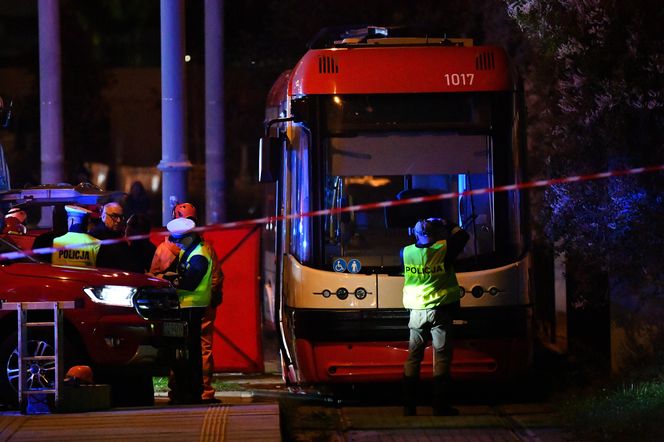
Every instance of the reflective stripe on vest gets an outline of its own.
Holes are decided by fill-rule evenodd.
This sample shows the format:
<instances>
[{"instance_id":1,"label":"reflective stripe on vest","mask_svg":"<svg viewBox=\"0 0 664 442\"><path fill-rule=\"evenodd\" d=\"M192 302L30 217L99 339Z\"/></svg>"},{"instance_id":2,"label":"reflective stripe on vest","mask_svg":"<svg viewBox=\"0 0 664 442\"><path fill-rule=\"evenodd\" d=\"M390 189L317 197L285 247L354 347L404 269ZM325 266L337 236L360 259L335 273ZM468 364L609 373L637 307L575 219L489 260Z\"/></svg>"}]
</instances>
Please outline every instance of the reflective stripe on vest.
<instances>
[{"instance_id":1,"label":"reflective stripe on vest","mask_svg":"<svg viewBox=\"0 0 664 442\"><path fill-rule=\"evenodd\" d=\"M206 307L210 304L211 286L212 262L208 247L203 247L203 243L199 243L188 257L187 262L194 256L199 255L204 256L208 261L208 266L205 275L201 280L198 286L193 290L187 290L177 289L181 308ZM181 251L180 257L182 257L185 251Z\"/></svg>"},{"instance_id":2,"label":"reflective stripe on vest","mask_svg":"<svg viewBox=\"0 0 664 442\"><path fill-rule=\"evenodd\" d=\"M52 264L59 265L82 267L95 267L98 253L100 247L99 240L85 233L69 232L62 236L54 238L52 247L57 248L69 246L76 246L61 250L52 253Z\"/></svg>"},{"instance_id":3,"label":"reflective stripe on vest","mask_svg":"<svg viewBox=\"0 0 664 442\"><path fill-rule=\"evenodd\" d=\"M460 299L458 282L453 268L445 269L444 261L447 250L447 243L444 239L426 248L420 248L414 245L406 246L403 251L404 271L404 278L403 301L404 307L410 309L419 309L434 308L440 305L456 302Z\"/></svg>"}]
</instances>

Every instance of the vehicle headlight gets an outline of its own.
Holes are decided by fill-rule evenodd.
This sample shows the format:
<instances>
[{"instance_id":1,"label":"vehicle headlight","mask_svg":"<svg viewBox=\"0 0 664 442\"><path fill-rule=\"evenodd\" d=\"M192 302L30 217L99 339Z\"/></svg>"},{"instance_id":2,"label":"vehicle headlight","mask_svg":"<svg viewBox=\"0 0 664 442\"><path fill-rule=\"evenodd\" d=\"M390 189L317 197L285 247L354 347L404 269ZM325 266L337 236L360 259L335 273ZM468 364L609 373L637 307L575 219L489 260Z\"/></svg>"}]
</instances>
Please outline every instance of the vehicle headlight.
<instances>
[{"instance_id":1,"label":"vehicle headlight","mask_svg":"<svg viewBox=\"0 0 664 442\"><path fill-rule=\"evenodd\" d=\"M95 302L107 305L126 307L133 307L133 298L137 291L137 288L128 286L110 285L103 285L105 286L89 287L84 288L85 293Z\"/></svg>"}]
</instances>

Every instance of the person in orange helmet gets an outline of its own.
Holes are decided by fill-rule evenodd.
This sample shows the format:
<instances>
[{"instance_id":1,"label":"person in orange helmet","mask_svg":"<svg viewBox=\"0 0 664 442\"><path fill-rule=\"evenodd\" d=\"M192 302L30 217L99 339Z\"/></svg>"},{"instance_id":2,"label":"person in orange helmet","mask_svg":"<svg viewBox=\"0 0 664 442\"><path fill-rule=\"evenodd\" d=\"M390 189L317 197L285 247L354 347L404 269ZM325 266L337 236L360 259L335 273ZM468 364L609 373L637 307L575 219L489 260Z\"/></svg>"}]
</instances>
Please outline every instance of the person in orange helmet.
<instances>
[{"instance_id":1,"label":"person in orange helmet","mask_svg":"<svg viewBox=\"0 0 664 442\"><path fill-rule=\"evenodd\" d=\"M214 331L214 322L216 318L216 311L222 300L222 292L223 274L220 264L213 247L207 241L202 245L208 249L212 262L212 292L211 301L203 315L201 325L201 345L203 376L203 389L201 399L203 403L213 403L220 402L215 397L215 390L212 384L214 362L212 350ZM157 277L161 277L168 272L172 272L176 270L180 248L166 238L156 249L149 272ZM175 205L172 214L173 219L186 218L197 222L197 209L191 204L186 202Z\"/></svg>"},{"instance_id":2,"label":"person in orange helmet","mask_svg":"<svg viewBox=\"0 0 664 442\"><path fill-rule=\"evenodd\" d=\"M12 207L5 216L5 221L4 228L2 233L16 234L23 235L27 233L27 229L24 224L27 220L27 216L26 212L22 209L18 207Z\"/></svg>"}]
</instances>

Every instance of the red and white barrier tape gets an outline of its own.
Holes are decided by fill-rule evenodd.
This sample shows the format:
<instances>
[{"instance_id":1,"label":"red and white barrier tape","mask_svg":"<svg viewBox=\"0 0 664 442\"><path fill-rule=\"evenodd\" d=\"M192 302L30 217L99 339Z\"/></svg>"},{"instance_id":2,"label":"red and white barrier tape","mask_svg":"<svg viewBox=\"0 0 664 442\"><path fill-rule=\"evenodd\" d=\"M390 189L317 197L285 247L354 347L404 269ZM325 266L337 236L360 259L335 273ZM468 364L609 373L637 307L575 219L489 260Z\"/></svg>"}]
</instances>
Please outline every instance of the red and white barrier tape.
<instances>
[{"instance_id":1,"label":"red and white barrier tape","mask_svg":"<svg viewBox=\"0 0 664 442\"><path fill-rule=\"evenodd\" d=\"M534 181L458 192L451 192L434 195L356 205L330 209L323 209L304 213L275 216L196 227L195 232L202 232L216 230L224 230L247 226L265 224L286 220L360 211L376 210L381 208L405 205L456 198L462 196L479 195L484 194L545 187L562 184L603 179L608 178L664 171L664 164L659 165L618 170L568 177ZM53 248L44 248L14 252L0 254L0 261L5 260L19 259L28 256L53 253L57 251L80 247L84 245L69 245L65 247ZM150 235L137 235L125 238L100 240L100 245L106 245L121 242L126 239L131 240L149 239ZM165 237L169 235L168 231L158 233Z\"/></svg>"}]
</instances>

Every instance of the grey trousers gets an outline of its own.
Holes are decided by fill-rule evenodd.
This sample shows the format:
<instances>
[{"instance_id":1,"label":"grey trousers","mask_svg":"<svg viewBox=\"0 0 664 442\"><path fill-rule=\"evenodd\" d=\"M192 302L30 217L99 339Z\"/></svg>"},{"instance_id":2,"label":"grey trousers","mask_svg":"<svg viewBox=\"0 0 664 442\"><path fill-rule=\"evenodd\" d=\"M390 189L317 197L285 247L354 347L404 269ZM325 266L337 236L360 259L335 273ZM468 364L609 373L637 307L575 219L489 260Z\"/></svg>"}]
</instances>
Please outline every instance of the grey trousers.
<instances>
[{"instance_id":1,"label":"grey trousers","mask_svg":"<svg viewBox=\"0 0 664 442\"><path fill-rule=\"evenodd\" d=\"M452 333L453 314L458 309L459 303L452 303L432 309L414 309L410 311L409 328L410 332L408 357L404 365L404 376L409 377L415 377L419 376L422 361L427 341L431 339L433 347L433 356L434 376L441 376L450 377L452 354L452 347L451 343Z\"/></svg>"}]
</instances>

